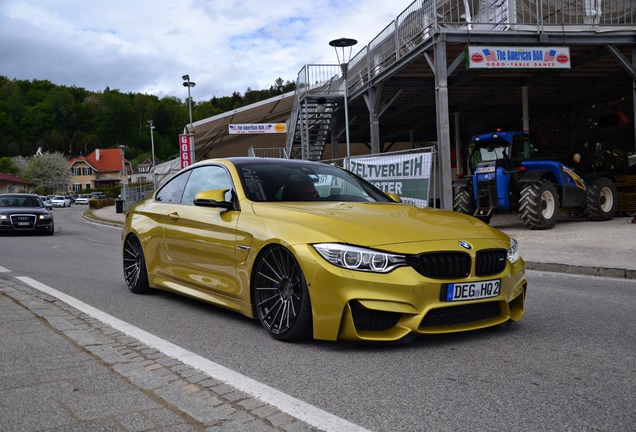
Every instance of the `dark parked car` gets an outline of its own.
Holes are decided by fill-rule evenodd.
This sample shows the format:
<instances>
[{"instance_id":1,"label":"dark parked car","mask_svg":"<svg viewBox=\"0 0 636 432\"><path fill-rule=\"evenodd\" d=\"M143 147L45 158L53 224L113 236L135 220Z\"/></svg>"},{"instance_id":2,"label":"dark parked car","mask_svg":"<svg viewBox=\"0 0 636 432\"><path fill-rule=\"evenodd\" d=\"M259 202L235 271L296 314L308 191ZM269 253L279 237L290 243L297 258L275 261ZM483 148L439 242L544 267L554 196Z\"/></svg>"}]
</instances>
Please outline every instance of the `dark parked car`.
<instances>
[{"instance_id":1,"label":"dark parked car","mask_svg":"<svg viewBox=\"0 0 636 432\"><path fill-rule=\"evenodd\" d=\"M54 221L52 212L47 209L39 196L34 194L14 193L8 194L0 194L0 232L25 232L23 233L38 232L50 235L54 235Z\"/></svg>"}]
</instances>

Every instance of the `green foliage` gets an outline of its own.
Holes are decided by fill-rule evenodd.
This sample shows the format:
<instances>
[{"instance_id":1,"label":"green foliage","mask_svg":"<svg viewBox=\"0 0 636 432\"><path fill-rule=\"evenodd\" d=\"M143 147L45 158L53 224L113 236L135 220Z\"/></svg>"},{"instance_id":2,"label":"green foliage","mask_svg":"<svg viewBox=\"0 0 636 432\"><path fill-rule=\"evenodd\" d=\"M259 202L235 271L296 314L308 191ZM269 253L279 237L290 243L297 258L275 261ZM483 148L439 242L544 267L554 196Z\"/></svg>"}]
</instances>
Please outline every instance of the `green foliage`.
<instances>
[{"instance_id":1,"label":"green foliage","mask_svg":"<svg viewBox=\"0 0 636 432\"><path fill-rule=\"evenodd\" d=\"M149 153L151 149L150 131L147 122L152 119L155 126L154 137L156 158L160 160L167 160L178 153L178 136L189 121L189 110L187 101L174 97L159 98L155 95L124 93L106 87L103 92L94 92L75 87L59 86L45 80L12 80L0 75L0 158L18 156L29 157L34 156L38 148L50 153L58 152L68 156L87 155L97 148L112 148L122 144L127 146L126 155L128 159L142 160L139 155ZM294 90L295 83L278 78L270 88L265 90L253 90L248 88L244 95L235 92L230 96L214 97L208 101L192 102L193 121L210 117Z\"/></svg>"},{"instance_id":2,"label":"green foliage","mask_svg":"<svg viewBox=\"0 0 636 432\"><path fill-rule=\"evenodd\" d=\"M12 159L8 157L4 157L0 158L0 172L11 174L16 174L20 171L19 170L18 166L14 163Z\"/></svg>"}]
</instances>

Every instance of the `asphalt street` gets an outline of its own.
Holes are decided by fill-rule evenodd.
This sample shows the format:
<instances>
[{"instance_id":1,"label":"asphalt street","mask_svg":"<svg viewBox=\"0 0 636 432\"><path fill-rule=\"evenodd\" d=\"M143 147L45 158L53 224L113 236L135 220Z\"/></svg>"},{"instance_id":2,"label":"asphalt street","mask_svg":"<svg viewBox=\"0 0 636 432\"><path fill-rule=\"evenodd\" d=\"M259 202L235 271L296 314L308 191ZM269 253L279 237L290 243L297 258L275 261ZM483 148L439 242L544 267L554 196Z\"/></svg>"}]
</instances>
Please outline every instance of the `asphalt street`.
<instances>
[{"instance_id":1,"label":"asphalt street","mask_svg":"<svg viewBox=\"0 0 636 432\"><path fill-rule=\"evenodd\" d=\"M225 383L200 371L206 368L205 358L186 363L175 359L161 350L142 343L123 328L114 328L100 321L98 311L92 314L63 295L27 278L14 279L8 270L0 267L0 321L3 330L0 336L0 430L14 431L41 430L213 430L226 431L365 430L357 425L281 397L277 399L276 390L256 384L242 390L231 385L233 374ZM602 223L565 218L551 231L528 231L511 214L493 218L492 224L518 239L527 267L538 270L636 279L635 249L636 227L632 217L621 217ZM94 216L109 224L120 225L124 216L108 207L95 212Z\"/></svg>"}]
</instances>

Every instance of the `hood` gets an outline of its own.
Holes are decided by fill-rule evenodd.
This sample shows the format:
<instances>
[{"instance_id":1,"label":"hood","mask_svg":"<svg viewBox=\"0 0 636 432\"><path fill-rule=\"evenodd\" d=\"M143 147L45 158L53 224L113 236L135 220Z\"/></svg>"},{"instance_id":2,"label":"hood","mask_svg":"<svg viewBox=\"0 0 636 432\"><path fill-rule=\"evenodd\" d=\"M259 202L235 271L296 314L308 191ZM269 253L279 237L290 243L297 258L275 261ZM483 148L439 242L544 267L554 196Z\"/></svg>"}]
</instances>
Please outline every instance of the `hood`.
<instances>
[{"instance_id":1,"label":"hood","mask_svg":"<svg viewBox=\"0 0 636 432\"><path fill-rule=\"evenodd\" d=\"M344 242L357 245L378 247L384 245L415 242L464 239L508 239L505 234L472 217L454 212L428 208L424 209L404 204L386 203L329 202L325 203L252 203L252 209L258 216L294 223L326 233Z\"/></svg>"}]
</instances>

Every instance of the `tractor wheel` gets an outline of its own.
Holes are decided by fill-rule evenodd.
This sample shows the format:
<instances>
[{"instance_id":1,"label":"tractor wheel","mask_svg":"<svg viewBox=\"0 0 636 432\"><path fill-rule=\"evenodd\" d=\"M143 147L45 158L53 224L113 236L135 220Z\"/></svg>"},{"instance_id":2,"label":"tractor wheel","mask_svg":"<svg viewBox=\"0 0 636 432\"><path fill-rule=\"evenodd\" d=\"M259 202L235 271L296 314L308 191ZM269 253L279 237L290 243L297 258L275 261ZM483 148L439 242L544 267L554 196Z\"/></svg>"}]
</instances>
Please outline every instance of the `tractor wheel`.
<instances>
[{"instance_id":1,"label":"tractor wheel","mask_svg":"<svg viewBox=\"0 0 636 432\"><path fill-rule=\"evenodd\" d=\"M468 214L472 216L476 210L476 206L475 201L473 195L472 188L462 187L457 190L453 202L453 210L460 213Z\"/></svg>"},{"instance_id":2,"label":"tractor wheel","mask_svg":"<svg viewBox=\"0 0 636 432\"><path fill-rule=\"evenodd\" d=\"M555 226L559 211L559 197L555 186L551 181L544 180L539 183L535 183L529 184L523 187L520 198L519 217L528 228L542 230L549 229Z\"/></svg>"},{"instance_id":3,"label":"tractor wheel","mask_svg":"<svg viewBox=\"0 0 636 432\"><path fill-rule=\"evenodd\" d=\"M599 177L587 190L586 206L584 213L585 217L593 221L600 221L609 220L613 218L617 210L617 192L616 188L611 180L604 177Z\"/></svg>"}]
</instances>

